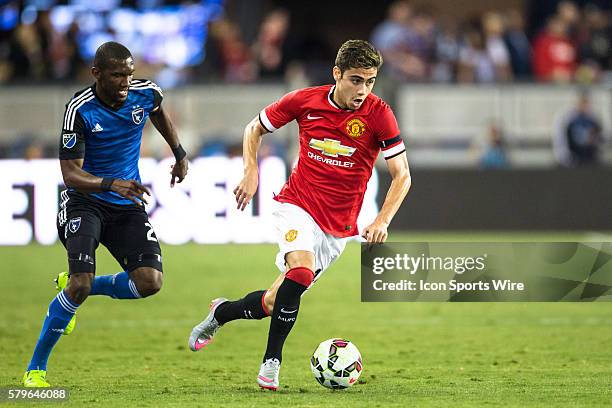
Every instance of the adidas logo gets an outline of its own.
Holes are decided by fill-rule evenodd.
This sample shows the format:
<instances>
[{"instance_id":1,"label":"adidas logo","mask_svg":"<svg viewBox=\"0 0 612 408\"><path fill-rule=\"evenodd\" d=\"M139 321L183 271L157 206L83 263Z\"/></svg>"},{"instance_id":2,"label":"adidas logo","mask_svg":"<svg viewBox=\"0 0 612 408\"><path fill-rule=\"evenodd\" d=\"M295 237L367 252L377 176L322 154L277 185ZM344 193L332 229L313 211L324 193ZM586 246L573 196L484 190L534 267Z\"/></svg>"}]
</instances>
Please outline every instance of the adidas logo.
<instances>
[{"instance_id":1,"label":"adidas logo","mask_svg":"<svg viewBox=\"0 0 612 408\"><path fill-rule=\"evenodd\" d=\"M92 133L103 131L103 130L102 126L98 123L96 123L96 124L92 130Z\"/></svg>"}]
</instances>

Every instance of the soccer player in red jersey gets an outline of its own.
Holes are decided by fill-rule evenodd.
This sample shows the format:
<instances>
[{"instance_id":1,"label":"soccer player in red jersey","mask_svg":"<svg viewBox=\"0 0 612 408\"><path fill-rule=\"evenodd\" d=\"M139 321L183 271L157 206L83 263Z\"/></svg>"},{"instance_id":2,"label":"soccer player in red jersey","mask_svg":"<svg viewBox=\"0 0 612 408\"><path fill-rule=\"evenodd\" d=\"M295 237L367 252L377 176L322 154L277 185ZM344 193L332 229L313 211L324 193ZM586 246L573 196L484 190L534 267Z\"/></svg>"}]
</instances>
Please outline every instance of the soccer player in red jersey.
<instances>
[{"instance_id":1,"label":"soccer player in red jersey","mask_svg":"<svg viewBox=\"0 0 612 408\"><path fill-rule=\"evenodd\" d=\"M277 390L283 344L296 320L301 296L341 254L349 238L358 234L356 223L376 158L381 150L393 179L383 204L376 218L361 234L370 243L383 243L387 237L387 228L410 188L411 180L404 144L393 112L385 102L371 92L382 61L380 53L367 41L351 40L340 46L333 69L335 84L297 90L287 94L261 111L245 128L243 149L244 177L234 191L238 208L243 210L255 194L258 184L257 152L263 135L272 132L294 120L298 122L300 143L299 160L283 188L275 198L279 204L274 216L280 250L275 261L282 273L268 289L250 293L235 302L221 297L212 301L209 315L193 329L189 341L190 350L197 351L209 343L215 333L223 324L236 319L261 319L271 316L267 346L257 380L261 388Z\"/></svg>"}]
</instances>

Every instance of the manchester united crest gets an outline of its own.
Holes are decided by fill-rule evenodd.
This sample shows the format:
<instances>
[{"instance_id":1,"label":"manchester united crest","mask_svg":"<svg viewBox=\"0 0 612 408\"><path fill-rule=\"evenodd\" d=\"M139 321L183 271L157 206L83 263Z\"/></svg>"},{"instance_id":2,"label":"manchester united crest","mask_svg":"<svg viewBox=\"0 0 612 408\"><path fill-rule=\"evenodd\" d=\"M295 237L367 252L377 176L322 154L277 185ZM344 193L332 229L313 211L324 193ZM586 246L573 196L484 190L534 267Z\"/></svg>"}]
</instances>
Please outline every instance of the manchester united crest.
<instances>
[{"instance_id":1,"label":"manchester united crest","mask_svg":"<svg viewBox=\"0 0 612 408\"><path fill-rule=\"evenodd\" d=\"M285 239L287 242L291 242L295 240L296 239L298 234L297 230L291 229L293 230L289 230L285 235Z\"/></svg>"},{"instance_id":2,"label":"manchester united crest","mask_svg":"<svg viewBox=\"0 0 612 408\"><path fill-rule=\"evenodd\" d=\"M356 118L349 120L346 124L346 131L349 137L356 139L363 135L365 131L365 123L361 120L357 118Z\"/></svg>"}]
</instances>

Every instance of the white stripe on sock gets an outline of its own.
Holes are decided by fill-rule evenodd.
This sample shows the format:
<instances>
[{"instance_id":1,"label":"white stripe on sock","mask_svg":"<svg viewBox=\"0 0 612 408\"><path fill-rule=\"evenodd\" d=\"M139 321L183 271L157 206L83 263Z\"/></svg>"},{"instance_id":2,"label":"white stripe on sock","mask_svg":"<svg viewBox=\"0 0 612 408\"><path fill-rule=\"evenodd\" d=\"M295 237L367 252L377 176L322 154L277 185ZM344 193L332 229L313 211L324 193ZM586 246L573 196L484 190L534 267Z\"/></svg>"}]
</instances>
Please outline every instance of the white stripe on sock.
<instances>
[{"instance_id":1,"label":"white stripe on sock","mask_svg":"<svg viewBox=\"0 0 612 408\"><path fill-rule=\"evenodd\" d=\"M63 309L70 313L76 313L77 308L71 305L69 301L67 299L62 290L56 297L58 300Z\"/></svg>"},{"instance_id":2,"label":"white stripe on sock","mask_svg":"<svg viewBox=\"0 0 612 408\"><path fill-rule=\"evenodd\" d=\"M78 306L74 306L74 305L69 299L66 295L64 291L59 292L62 296L62 300L65 301L68 308L76 312Z\"/></svg>"},{"instance_id":3,"label":"white stripe on sock","mask_svg":"<svg viewBox=\"0 0 612 408\"><path fill-rule=\"evenodd\" d=\"M134 283L130 278L128 281L129 288L133 295L137 298L141 298L141 296L138 291Z\"/></svg>"},{"instance_id":4,"label":"white stripe on sock","mask_svg":"<svg viewBox=\"0 0 612 408\"><path fill-rule=\"evenodd\" d=\"M61 303L64 308L68 311L72 313L76 313L77 307L73 306L73 305L68 299L64 292L63 291L58 294L60 303Z\"/></svg>"}]
</instances>

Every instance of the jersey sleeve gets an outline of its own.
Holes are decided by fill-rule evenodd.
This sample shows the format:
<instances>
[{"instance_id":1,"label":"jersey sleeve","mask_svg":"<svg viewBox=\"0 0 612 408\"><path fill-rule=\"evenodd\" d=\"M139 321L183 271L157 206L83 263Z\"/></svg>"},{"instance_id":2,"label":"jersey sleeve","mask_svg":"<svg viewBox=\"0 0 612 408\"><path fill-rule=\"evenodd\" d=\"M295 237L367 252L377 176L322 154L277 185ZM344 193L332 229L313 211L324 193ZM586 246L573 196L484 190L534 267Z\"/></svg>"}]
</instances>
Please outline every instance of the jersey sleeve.
<instances>
[{"instance_id":1,"label":"jersey sleeve","mask_svg":"<svg viewBox=\"0 0 612 408\"><path fill-rule=\"evenodd\" d=\"M147 100L151 102L149 113L152 113L157 111L161 105L163 98L163 93L161 88L155 83L149 80L143 79L133 79L130 85L130 90L132 90L144 92L145 98L151 97L153 101Z\"/></svg>"},{"instance_id":2,"label":"jersey sleeve","mask_svg":"<svg viewBox=\"0 0 612 408\"><path fill-rule=\"evenodd\" d=\"M68 160L85 158L85 123L82 117L78 111L79 110L72 112L67 108L64 119L64 123L60 138L59 149L59 156L60 160Z\"/></svg>"},{"instance_id":3,"label":"jersey sleeve","mask_svg":"<svg viewBox=\"0 0 612 408\"><path fill-rule=\"evenodd\" d=\"M156 112L159 108L161 105L163 98L163 93L160 87L155 84L155 83L151 82L152 86L153 96L153 106L151 110L151 112Z\"/></svg>"},{"instance_id":4,"label":"jersey sleeve","mask_svg":"<svg viewBox=\"0 0 612 408\"><path fill-rule=\"evenodd\" d=\"M392 109L388 105L384 104L378 119L378 123L377 138L384 157L387 160L405 152L405 147L404 142L401 136L398 124Z\"/></svg>"},{"instance_id":5,"label":"jersey sleeve","mask_svg":"<svg viewBox=\"0 0 612 408\"><path fill-rule=\"evenodd\" d=\"M269 132L273 132L295 119L299 116L301 108L300 98L300 91L296 90L285 95L277 101L271 104L261 111L259 115L259 120L262 126Z\"/></svg>"}]
</instances>

